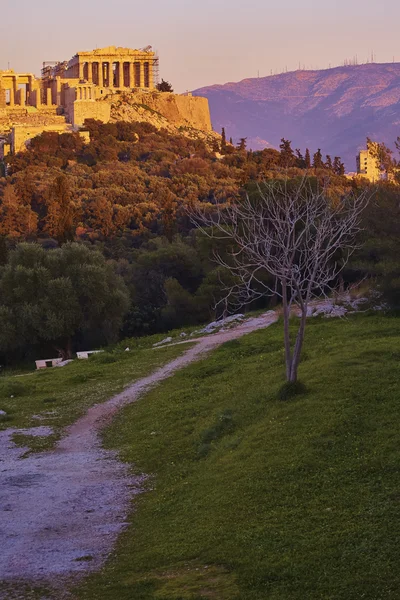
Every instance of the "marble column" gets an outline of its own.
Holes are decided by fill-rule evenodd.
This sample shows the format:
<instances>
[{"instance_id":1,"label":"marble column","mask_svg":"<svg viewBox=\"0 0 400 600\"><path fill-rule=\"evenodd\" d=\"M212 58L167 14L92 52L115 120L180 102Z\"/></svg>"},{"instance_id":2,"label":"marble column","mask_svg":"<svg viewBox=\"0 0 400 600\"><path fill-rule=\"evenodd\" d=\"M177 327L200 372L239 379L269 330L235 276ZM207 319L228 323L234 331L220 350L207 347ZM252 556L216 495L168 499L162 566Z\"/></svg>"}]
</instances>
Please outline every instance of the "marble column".
<instances>
[{"instance_id":1,"label":"marble column","mask_svg":"<svg viewBox=\"0 0 400 600\"><path fill-rule=\"evenodd\" d=\"M102 61L101 60L98 64L98 83L99 87L104 87L104 65Z\"/></svg>"},{"instance_id":2,"label":"marble column","mask_svg":"<svg viewBox=\"0 0 400 600\"><path fill-rule=\"evenodd\" d=\"M142 88L144 87L144 62L142 61L139 62L140 68L140 82L139 87Z\"/></svg>"},{"instance_id":3,"label":"marble column","mask_svg":"<svg viewBox=\"0 0 400 600\"><path fill-rule=\"evenodd\" d=\"M14 106L15 104L15 85L14 81L15 77L11 78L11 83L10 92L9 103L10 107Z\"/></svg>"},{"instance_id":4,"label":"marble column","mask_svg":"<svg viewBox=\"0 0 400 600\"><path fill-rule=\"evenodd\" d=\"M111 73L112 69L111 63L109 62L106 63L106 87L111 87L112 85L111 77L112 77Z\"/></svg>"},{"instance_id":5,"label":"marble column","mask_svg":"<svg viewBox=\"0 0 400 600\"><path fill-rule=\"evenodd\" d=\"M135 80L134 75L135 71L134 68L134 64L135 63L131 62L129 64L129 86L130 88L134 88L135 86Z\"/></svg>"},{"instance_id":6,"label":"marble column","mask_svg":"<svg viewBox=\"0 0 400 600\"><path fill-rule=\"evenodd\" d=\"M85 79L84 78L84 64L80 62L78 63L79 75L78 74L79 80Z\"/></svg>"},{"instance_id":7,"label":"marble column","mask_svg":"<svg viewBox=\"0 0 400 600\"><path fill-rule=\"evenodd\" d=\"M93 64L92 62L88 62L88 82L92 83L93 81Z\"/></svg>"},{"instance_id":8,"label":"marble column","mask_svg":"<svg viewBox=\"0 0 400 600\"><path fill-rule=\"evenodd\" d=\"M117 62L116 69L116 86L117 88L121 88L123 84L123 62ZM121 81L122 79L122 83Z\"/></svg>"}]
</instances>

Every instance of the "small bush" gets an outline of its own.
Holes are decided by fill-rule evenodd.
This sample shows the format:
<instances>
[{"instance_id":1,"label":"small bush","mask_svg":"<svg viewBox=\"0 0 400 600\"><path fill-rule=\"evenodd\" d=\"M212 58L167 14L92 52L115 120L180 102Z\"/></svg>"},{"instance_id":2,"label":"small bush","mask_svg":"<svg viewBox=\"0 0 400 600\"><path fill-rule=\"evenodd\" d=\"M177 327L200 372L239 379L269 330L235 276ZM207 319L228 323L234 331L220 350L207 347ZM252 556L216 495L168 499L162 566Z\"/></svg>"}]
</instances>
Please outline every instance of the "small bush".
<instances>
[{"instance_id":1,"label":"small bush","mask_svg":"<svg viewBox=\"0 0 400 600\"><path fill-rule=\"evenodd\" d=\"M287 401L295 396L304 394L308 391L306 387L300 380L295 382L287 382L279 389L278 394L278 399L282 401Z\"/></svg>"},{"instance_id":2,"label":"small bush","mask_svg":"<svg viewBox=\"0 0 400 600\"><path fill-rule=\"evenodd\" d=\"M25 384L19 381L7 381L0 389L0 394L5 397L18 397L22 396L27 395L34 392L33 386Z\"/></svg>"}]
</instances>

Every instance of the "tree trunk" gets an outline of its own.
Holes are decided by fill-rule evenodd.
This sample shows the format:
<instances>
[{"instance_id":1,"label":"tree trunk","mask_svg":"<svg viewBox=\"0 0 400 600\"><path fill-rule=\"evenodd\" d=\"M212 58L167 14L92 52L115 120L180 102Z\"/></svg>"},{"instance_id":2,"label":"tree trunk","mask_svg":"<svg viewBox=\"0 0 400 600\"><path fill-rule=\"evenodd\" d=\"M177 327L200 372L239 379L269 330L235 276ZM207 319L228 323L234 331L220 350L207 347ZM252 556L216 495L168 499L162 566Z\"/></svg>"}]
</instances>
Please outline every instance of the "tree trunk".
<instances>
[{"instance_id":1,"label":"tree trunk","mask_svg":"<svg viewBox=\"0 0 400 600\"><path fill-rule=\"evenodd\" d=\"M65 344L60 348L56 348L59 355L62 359L63 361L67 360L72 359L73 354L72 345L72 339L71 337L66 339Z\"/></svg>"},{"instance_id":2,"label":"tree trunk","mask_svg":"<svg viewBox=\"0 0 400 600\"><path fill-rule=\"evenodd\" d=\"M290 322L290 310L287 301L287 289L286 282L282 282L282 290L283 308L284 330L285 359L286 369L286 377L289 382L292 368L292 358L290 344L290 332L289 328Z\"/></svg>"},{"instance_id":3,"label":"tree trunk","mask_svg":"<svg viewBox=\"0 0 400 600\"><path fill-rule=\"evenodd\" d=\"M295 347L293 353L291 368L289 379L290 382L296 382L297 378L298 368L300 360L301 352L304 340L305 331L307 315L307 305L303 305L301 312L301 316L299 328L297 333Z\"/></svg>"}]
</instances>

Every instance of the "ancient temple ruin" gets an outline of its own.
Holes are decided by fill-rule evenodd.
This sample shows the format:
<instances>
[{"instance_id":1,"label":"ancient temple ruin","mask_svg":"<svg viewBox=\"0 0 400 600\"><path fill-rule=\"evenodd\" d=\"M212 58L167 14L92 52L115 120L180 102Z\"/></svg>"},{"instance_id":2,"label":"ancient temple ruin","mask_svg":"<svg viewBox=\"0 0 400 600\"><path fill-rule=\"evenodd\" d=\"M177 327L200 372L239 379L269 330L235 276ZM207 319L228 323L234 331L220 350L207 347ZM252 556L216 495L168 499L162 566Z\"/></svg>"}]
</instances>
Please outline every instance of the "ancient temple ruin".
<instances>
[{"instance_id":1,"label":"ancient temple ruin","mask_svg":"<svg viewBox=\"0 0 400 600\"><path fill-rule=\"evenodd\" d=\"M140 90L144 92L154 90L158 76L158 57L149 46L140 50L112 46L94 50L78 52L67 62L44 62L40 78L31 73L17 73L12 70L0 71L0 141L14 152L22 149L27 140L44 130L66 131L82 126L86 118L94 118L108 123L110 117L110 103L100 101L111 94L129 93Z\"/></svg>"}]
</instances>

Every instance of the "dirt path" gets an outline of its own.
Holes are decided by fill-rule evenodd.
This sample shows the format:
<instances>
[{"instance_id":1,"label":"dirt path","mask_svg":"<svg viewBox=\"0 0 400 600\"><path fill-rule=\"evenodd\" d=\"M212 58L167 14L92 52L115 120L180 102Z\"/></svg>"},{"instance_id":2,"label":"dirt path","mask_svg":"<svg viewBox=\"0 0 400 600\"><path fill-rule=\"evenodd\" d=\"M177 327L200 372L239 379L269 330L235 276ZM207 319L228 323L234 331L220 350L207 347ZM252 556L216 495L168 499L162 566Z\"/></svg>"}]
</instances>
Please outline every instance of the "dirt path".
<instances>
[{"instance_id":1,"label":"dirt path","mask_svg":"<svg viewBox=\"0 0 400 600\"><path fill-rule=\"evenodd\" d=\"M17 448L11 441L12 429L0 433L0 580L7 587L8 592L0 591L0 598L25 597L10 595L13 582L24 580L53 583L71 575L90 572L99 568L106 558L123 527L133 496L141 491L143 477L132 477L126 464L119 461L117 454L102 448L99 431L121 407L134 401L159 382L167 378L177 370L200 358L207 352L225 342L270 325L277 320L277 315L271 311L259 317L247 320L233 329L190 341L197 343L182 355L146 377L139 380L105 403L93 406L88 412L67 430L55 450L21 458L26 449ZM64 595L60 592L53 598L60 598Z\"/></svg>"}]
</instances>

